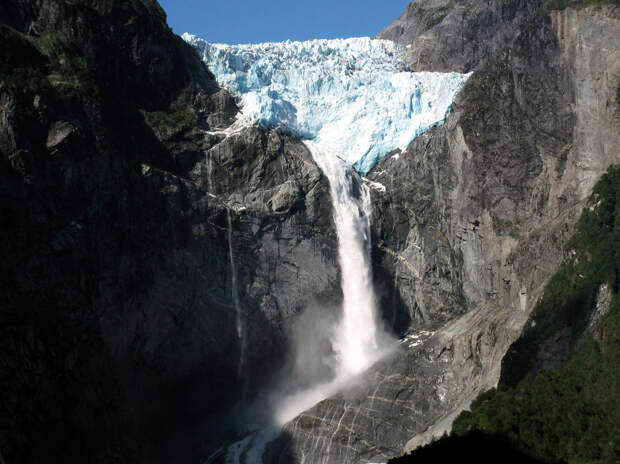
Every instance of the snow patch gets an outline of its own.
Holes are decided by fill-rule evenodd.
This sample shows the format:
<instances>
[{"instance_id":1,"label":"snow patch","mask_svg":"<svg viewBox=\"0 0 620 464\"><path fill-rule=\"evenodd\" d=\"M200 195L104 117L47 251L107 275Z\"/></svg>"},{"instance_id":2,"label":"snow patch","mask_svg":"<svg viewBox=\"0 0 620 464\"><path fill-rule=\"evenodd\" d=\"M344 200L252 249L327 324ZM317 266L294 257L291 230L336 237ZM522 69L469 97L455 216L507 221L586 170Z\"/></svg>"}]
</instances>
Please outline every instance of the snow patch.
<instances>
[{"instance_id":1,"label":"snow patch","mask_svg":"<svg viewBox=\"0 0 620 464\"><path fill-rule=\"evenodd\" d=\"M386 192L386 187L382 184L381 183L372 181L366 178L363 178L363 181L371 188L384 193Z\"/></svg>"},{"instance_id":2,"label":"snow patch","mask_svg":"<svg viewBox=\"0 0 620 464\"><path fill-rule=\"evenodd\" d=\"M414 348L421 345L432 336L435 332L427 331L421 331L417 332L408 334L400 340L400 344L406 345L410 348Z\"/></svg>"}]
</instances>

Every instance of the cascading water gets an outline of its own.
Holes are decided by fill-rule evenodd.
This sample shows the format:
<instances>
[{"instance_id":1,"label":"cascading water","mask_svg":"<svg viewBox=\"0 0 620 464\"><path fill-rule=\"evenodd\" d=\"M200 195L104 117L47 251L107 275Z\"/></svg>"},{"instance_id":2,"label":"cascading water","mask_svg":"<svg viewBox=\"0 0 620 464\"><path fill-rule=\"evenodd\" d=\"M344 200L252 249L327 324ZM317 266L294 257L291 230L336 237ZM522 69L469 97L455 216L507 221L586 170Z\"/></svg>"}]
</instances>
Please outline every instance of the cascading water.
<instances>
[{"instance_id":1,"label":"cascading water","mask_svg":"<svg viewBox=\"0 0 620 464\"><path fill-rule=\"evenodd\" d=\"M227 452L226 463L235 464L252 464L261 462L266 445L278 437L280 427L317 403L333 394L389 351L388 337L379 326L376 313L370 257L370 194L368 188L350 166L336 156L326 153L314 142L305 142L317 164L329 181L334 220L338 239L338 250L343 297L341 318L331 340L336 357L335 376L329 381L321 383L280 398L275 408L274 425L246 437L230 446Z\"/></svg>"},{"instance_id":2,"label":"cascading water","mask_svg":"<svg viewBox=\"0 0 620 464\"><path fill-rule=\"evenodd\" d=\"M244 385L243 378L245 363L247 337L245 323L241 309L238 290L237 275L233 252L232 229L232 220L230 208L227 208L228 232L229 256L231 271L231 284L233 301L235 306L235 321L237 334L239 341L239 346L240 354L237 372L237 378L241 385Z\"/></svg>"},{"instance_id":3,"label":"cascading water","mask_svg":"<svg viewBox=\"0 0 620 464\"><path fill-rule=\"evenodd\" d=\"M244 125L255 123L268 128L280 128L305 140L315 161L329 181L337 239L343 298L340 318L335 329L326 334L332 347L331 378L311 378L291 392L291 387L278 391L276 405L268 405L273 411L273 421L260 431L247 435L227 448L226 463L261 463L266 444L277 437L281 426L320 401L334 394L379 359L385 351L385 335L379 327L375 307L370 257L370 198L368 189L353 168L364 175L387 153L397 148L404 149L415 137L444 120L450 111L452 102L470 74L444 73L412 73L403 58L405 49L392 42L365 38L239 45L211 44L185 33L184 39L193 45L214 74L219 84L228 89L238 98L242 110L235 125L221 132L224 136L234 136ZM245 331L237 296L235 300L242 351L240 370L244 365ZM233 269L233 290L236 295L236 274L232 252L232 238L229 234L231 265Z\"/></svg>"},{"instance_id":4,"label":"cascading water","mask_svg":"<svg viewBox=\"0 0 620 464\"><path fill-rule=\"evenodd\" d=\"M342 311L338 325L330 340L336 357L335 374L330 381L322 382L283 398L277 404L275 418L277 424L282 425L296 417L300 413L333 394L355 376L369 367L389 350L389 338L379 326L375 308L376 302L372 280L370 253L370 192L356 172L346 163L335 155L327 153L317 144L311 141L305 143L317 164L329 181L334 220L338 241L338 254L341 271L341 286L343 294Z\"/></svg>"},{"instance_id":5,"label":"cascading water","mask_svg":"<svg viewBox=\"0 0 620 464\"><path fill-rule=\"evenodd\" d=\"M333 216L339 243L338 250L341 273L341 285L343 294L342 317L334 338L333 343L338 359L338 377L346 378L360 373L380 357L378 336L381 331L378 324L375 308L376 301L374 291L370 258L370 192L357 175L338 157L326 152L314 142L305 142L316 163L329 180L333 211Z\"/></svg>"}]
</instances>

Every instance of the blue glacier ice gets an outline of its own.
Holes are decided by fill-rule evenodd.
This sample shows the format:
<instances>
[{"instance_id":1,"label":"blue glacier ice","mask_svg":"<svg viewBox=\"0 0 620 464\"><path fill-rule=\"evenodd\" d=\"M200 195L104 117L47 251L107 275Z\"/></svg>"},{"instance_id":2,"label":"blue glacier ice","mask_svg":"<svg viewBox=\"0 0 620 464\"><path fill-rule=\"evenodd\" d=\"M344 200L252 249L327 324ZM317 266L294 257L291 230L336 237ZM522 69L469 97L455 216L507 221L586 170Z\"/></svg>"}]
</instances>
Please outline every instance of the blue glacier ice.
<instances>
[{"instance_id":1,"label":"blue glacier ice","mask_svg":"<svg viewBox=\"0 0 620 464\"><path fill-rule=\"evenodd\" d=\"M404 149L415 138L433 126L442 123L450 111L453 100L468 78L470 74L419 72L411 72L403 59L405 48L390 41L367 38L361 38L238 45L214 44L185 33L183 38L194 46L221 86L230 90L239 100L244 118L267 127L276 127L305 139L312 139L321 149L344 159L364 175L387 153L397 148Z\"/></svg>"}]
</instances>

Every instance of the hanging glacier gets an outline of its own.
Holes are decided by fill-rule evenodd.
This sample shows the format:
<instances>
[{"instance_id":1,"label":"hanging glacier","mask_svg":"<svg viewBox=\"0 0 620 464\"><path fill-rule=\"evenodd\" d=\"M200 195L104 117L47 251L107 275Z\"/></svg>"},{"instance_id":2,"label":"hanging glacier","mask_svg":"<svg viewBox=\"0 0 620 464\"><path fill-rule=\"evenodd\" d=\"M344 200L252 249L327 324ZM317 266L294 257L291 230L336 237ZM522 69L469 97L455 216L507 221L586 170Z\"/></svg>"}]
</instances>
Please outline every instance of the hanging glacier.
<instances>
[{"instance_id":1,"label":"hanging glacier","mask_svg":"<svg viewBox=\"0 0 620 464\"><path fill-rule=\"evenodd\" d=\"M213 44L190 34L184 34L183 38L195 48L221 85L231 91L239 100L244 118L266 127L275 127L305 139L311 139L323 150L336 155L351 164L364 175L385 155L396 148L404 150L411 141L428 129L443 122L450 111L453 100L465 83L470 74L424 72L411 72L404 58L404 48L390 41L367 38L360 38L237 45Z\"/></svg>"}]
</instances>

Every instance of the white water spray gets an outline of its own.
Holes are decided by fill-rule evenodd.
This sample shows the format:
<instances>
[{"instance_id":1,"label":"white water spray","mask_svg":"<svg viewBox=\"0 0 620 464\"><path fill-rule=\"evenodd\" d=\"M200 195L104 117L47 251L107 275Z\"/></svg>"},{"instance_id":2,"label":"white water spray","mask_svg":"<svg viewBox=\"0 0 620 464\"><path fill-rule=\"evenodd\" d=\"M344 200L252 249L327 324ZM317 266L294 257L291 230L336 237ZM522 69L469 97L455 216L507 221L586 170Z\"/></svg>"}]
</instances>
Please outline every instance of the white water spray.
<instances>
[{"instance_id":1,"label":"white water spray","mask_svg":"<svg viewBox=\"0 0 620 464\"><path fill-rule=\"evenodd\" d=\"M389 351L388 337L379 326L376 311L376 300L373 287L370 253L370 191L349 165L335 155L327 153L317 144L311 141L304 142L317 164L329 181L333 212L333 217L338 239L338 253L341 272L341 286L343 294L342 311L339 323L332 336L331 343L336 356L335 376L330 382L325 382L281 399L276 410L276 422L282 425L329 396L333 395L353 378L368 368Z\"/></svg>"},{"instance_id":2,"label":"white water spray","mask_svg":"<svg viewBox=\"0 0 620 464\"><path fill-rule=\"evenodd\" d=\"M331 342L336 357L334 377L330 380L279 398L274 413L275 426L253 434L234 444L228 449L226 462L233 464L253 464L262 462L262 455L267 444L278 436L280 427L323 400L335 394L389 351L388 337L379 326L376 311L376 301L373 288L370 254L370 192L350 166L336 156L326 153L313 142L305 142L317 164L329 181L334 221L338 239L338 252L343 296L342 311L338 325L332 336Z\"/></svg>"},{"instance_id":3,"label":"white water spray","mask_svg":"<svg viewBox=\"0 0 620 464\"><path fill-rule=\"evenodd\" d=\"M327 153L317 144L311 141L304 142L317 164L329 181L333 212L333 217L338 239L338 254L341 273L341 286L343 294L342 311L338 325L331 338L331 343L336 356L335 375L330 381L321 383L280 399L277 405L275 420L279 425L283 425L322 400L331 396L347 385L352 379L388 353L390 347L389 338L378 324L370 255L370 217L371 207L369 190L352 168L335 155Z\"/></svg>"},{"instance_id":4,"label":"white water spray","mask_svg":"<svg viewBox=\"0 0 620 464\"><path fill-rule=\"evenodd\" d=\"M377 324L376 303L373 286L370 253L370 195L368 187L356 179L356 174L338 157L323 151L320 146L311 141L306 143L315 161L329 181L334 221L338 238L338 249L343 297L342 308L342 318L334 336L333 345L338 358L338 368L337 377L344 379L360 373L381 357L377 338L380 332Z\"/></svg>"}]
</instances>

